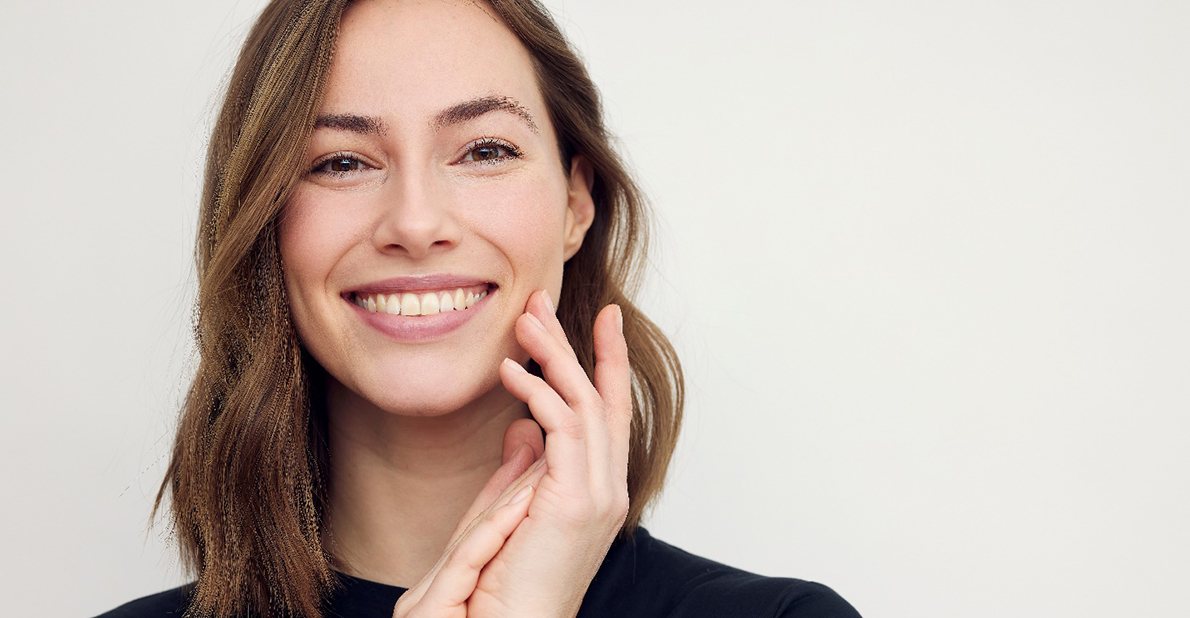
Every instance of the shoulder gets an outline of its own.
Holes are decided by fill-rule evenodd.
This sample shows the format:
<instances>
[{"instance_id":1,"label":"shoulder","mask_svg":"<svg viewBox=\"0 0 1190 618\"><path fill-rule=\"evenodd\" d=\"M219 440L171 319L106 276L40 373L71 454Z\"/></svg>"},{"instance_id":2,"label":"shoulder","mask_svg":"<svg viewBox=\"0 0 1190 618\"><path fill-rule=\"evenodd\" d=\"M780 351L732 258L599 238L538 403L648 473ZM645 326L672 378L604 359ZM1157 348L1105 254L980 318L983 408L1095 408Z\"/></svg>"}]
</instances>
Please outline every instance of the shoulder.
<instances>
[{"instance_id":1,"label":"shoulder","mask_svg":"<svg viewBox=\"0 0 1190 618\"><path fill-rule=\"evenodd\" d=\"M616 541L588 590L580 616L661 616L681 618L746 616L750 618L859 618L858 612L830 587L817 582L785 577L765 577L692 554L653 537L642 527L630 537Z\"/></svg>"},{"instance_id":2,"label":"shoulder","mask_svg":"<svg viewBox=\"0 0 1190 618\"><path fill-rule=\"evenodd\" d=\"M138 618L181 617L187 609L195 583L190 583L185 585L134 600L101 614L96 618Z\"/></svg>"}]
</instances>

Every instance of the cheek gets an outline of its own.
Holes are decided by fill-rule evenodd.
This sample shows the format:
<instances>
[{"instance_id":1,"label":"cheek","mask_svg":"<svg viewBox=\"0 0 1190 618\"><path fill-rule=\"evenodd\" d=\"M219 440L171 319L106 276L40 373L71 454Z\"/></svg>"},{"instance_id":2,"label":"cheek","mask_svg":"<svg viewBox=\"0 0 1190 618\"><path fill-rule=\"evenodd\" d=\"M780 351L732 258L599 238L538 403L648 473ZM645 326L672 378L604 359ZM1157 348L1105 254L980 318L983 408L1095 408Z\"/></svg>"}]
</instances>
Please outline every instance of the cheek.
<instances>
[{"instance_id":1,"label":"cheek","mask_svg":"<svg viewBox=\"0 0 1190 618\"><path fill-rule=\"evenodd\" d=\"M347 214L359 209L321 196L315 196L312 191L299 188L285 207L279 226L279 238L282 257L298 274L314 274L321 272L324 276L329 270L334 258L353 242L358 234L358 224Z\"/></svg>"},{"instance_id":2,"label":"cheek","mask_svg":"<svg viewBox=\"0 0 1190 618\"><path fill-rule=\"evenodd\" d=\"M313 200L310 192L299 188L285 207L278 228L279 248L283 264L286 289L292 314L299 332L308 331L308 318L317 302L326 302L330 276L335 264L359 234L349 217L333 215L337 212L347 212L340 204L327 203L326 199Z\"/></svg>"},{"instance_id":3,"label":"cheek","mask_svg":"<svg viewBox=\"0 0 1190 618\"><path fill-rule=\"evenodd\" d=\"M548 267L556 261L561 264L563 241L562 237L567 195L565 186L551 178L536 177L511 180L480 189L471 190L465 198L470 216L475 223L474 227L486 240L506 254L522 270L526 267Z\"/></svg>"},{"instance_id":4,"label":"cheek","mask_svg":"<svg viewBox=\"0 0 1190 618\"><path fill-rule=\"evenodd\" d=\"M304 286L314 279L324 284L338 260L354 245L358 243L367 226L368 206L357 196L338 195L301 184L285 207L279 226L280 250L288 268Z\"/></svg>"}]
</instances>

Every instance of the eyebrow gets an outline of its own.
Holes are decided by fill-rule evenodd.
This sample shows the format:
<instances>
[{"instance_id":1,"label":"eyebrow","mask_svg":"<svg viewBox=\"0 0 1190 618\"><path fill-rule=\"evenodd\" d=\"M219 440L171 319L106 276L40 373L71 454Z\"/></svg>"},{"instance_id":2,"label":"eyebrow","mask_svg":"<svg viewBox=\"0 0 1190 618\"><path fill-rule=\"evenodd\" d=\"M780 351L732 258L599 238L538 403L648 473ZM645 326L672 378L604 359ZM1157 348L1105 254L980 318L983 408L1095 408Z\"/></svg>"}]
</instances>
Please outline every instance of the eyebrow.
<instances>
[{"instance_id":1,"label":"eyebrow","mask_svg":"<svg viewBox=\"0 0 1190 618\"><path fill-rule=\"evenodd\" d=\"M540 133L532 115L527 108L511 97L503 96L484 96L461 102L444 109L435 116L432 125L436 130L469 121L494 111L502 111L510 113L523 120L534 133ZM365 135L383 135L388 131L385 124L379 117L350 114L321 114L315 119L314 128L330 128Z\"/></svg>"},{"instance_id":2,"label":"eyebrow","mask_svg":"<svg viewBox=\"0 0 1190 618\"><path fill-rule=\"evenodd\" d=\"M330 128L365 135L382 135L388 131L380 118L350 114L326 114L317 116L313 128Z\"/></svg>"},{"instance_id":3,"label":"eyebrow","mask_svg":"<svg viewBox=\"0 0 1190 618\"><path fill-rule=\"evenodd\" d=\"M457 124L471 120L493 111L505 111L521 118L534 133L540 132L531 113L521 104L513 98L505 96L485 96L462 102L445 109L436 116L434 123L435 129L440 129L446 126Z\"/></svg>"}]
</instances>

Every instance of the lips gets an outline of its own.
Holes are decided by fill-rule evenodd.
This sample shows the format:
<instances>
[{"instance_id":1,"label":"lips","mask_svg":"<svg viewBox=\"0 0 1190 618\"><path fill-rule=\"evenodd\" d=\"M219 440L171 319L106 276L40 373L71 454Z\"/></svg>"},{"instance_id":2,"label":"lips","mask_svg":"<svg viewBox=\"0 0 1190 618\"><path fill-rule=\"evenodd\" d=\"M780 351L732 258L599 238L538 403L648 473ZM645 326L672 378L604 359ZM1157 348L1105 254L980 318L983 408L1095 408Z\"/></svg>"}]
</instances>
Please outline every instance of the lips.
<instances>
[{"instance_id":1,"label":"lips","mask_svg":"<svg viewBox=\"0 0 1190 618\"><path fill-rule=\"evenodd\" d=\"M497 285L478 278L453 275L431 275L425 276L403 277L374 282L342 294L353 311L363 322L391 339L404 343L426 343L435 341L462 327L483 310ZM439 296L437 290L452 287L455 295L451 298L444 292ZM431 300L429 308L420 305ZM470 295L463 298L464 287ZM457 301L461 307L454 307Z\"/></svg>"},{"instance_id":2,"label":"lips","mask_svg":"<svg viewBox=\"0 0 1190 618\"><path fill-rule=\"evenodd\" d=\"M408 293L420 293L451 290L479 286L486 286L490 291L498 287L494 282L475 276L442 273L436 274L402 276L371 282L349 290L343 293L344 298L350 299L351 295L362 296L381 294Z\"/></svg>"}]
</instances>

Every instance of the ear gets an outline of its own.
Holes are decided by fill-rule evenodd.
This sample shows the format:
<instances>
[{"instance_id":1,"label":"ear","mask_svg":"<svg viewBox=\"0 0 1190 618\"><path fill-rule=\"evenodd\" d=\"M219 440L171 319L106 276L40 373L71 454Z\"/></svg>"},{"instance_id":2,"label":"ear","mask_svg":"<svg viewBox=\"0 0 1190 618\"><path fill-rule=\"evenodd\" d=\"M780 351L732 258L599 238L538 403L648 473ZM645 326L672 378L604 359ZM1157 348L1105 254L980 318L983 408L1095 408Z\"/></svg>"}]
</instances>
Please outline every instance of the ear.
<instances>
[{"instance_id":1,"label":"ear","mask_svg":"<svg viewBox=\"0 0 1190 618\"><path fill-rule=\"evenodd\" d=\"M595 208L591 194L594 181L594 172L589 162L582 154L572 157L568 181L568 201L564 229L564 261L570 259L579 250L586 233L593 221Z\"/></svg>"}]
</instances>

